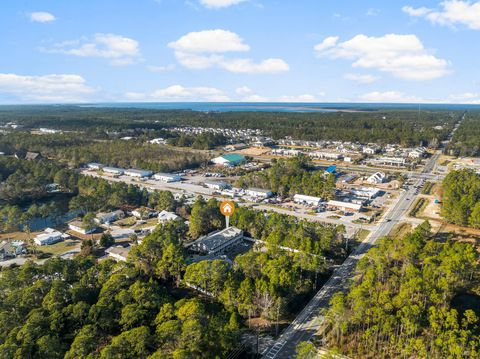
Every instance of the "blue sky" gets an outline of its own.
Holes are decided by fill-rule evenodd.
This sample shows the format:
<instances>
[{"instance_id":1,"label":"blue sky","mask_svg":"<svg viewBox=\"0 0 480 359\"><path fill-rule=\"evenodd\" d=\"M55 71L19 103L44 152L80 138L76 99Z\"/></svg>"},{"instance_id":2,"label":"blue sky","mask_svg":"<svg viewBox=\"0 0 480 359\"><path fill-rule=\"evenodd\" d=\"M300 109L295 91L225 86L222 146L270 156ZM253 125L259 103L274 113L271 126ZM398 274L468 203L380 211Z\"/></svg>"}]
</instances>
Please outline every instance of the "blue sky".
<instances>
[{"instance_id":1,"label":"blue sky","mask_svg":"<svg viewBox=\"0 0 480 359\"><path fill-rule=\"evenodd\" d=\"M93 0L71 1L47 0L2 0L0 7L0 103L42 103L148 101L194 101L419 102L480 103L480 68L477 63L480 52L480 1L445 0L406 1L276 0Z\"/></svg>"}]
</instances>

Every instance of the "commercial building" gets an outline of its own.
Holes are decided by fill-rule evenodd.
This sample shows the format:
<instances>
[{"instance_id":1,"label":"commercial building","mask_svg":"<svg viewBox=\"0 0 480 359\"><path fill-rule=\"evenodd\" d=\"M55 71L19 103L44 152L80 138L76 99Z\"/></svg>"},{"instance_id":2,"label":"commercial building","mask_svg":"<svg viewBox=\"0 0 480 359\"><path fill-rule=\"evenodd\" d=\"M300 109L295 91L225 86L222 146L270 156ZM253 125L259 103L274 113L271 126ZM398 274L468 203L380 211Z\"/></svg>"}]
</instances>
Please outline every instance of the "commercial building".
<instances>
[{"instance_id":1,"label":"commercial building","mask_svg":"<svg viewBox=\"0 0 480 359\"><path fill-rule=\"evenodd\" d=\"M332 160L332 161L337 160L341 160L343 157L343 155L338 153L331 152L317 151L313 151L315 152L310 152L308 155L313 158L319 159Z\"/></svg>"},{"instance_id":2,"label":"commercial building","mask_svg":"<svg viewBox=\"0 0 480 359\"><path fill-rule=\"evenodd\" d=\"M53 244L63 240L69 236L67 235L66 235L54 229L50 228L46 228L43 233L38 235L34 238L34 242L38 245L40 246Z\"/></svg>"},{"instance_id":3,"label":"commercial building","mask_svg":"<svg viewBox=\"0 0 480 359\"><path fill-rule=\"evenodd\" d=\"M340 201L331 200L327 202L327 208L334 210L341 210L345 212L355 213L360 211L362 206L360 205L362 204L357 204L348 202L344 202Z\"/></svg>"},{"instance_id":4,"label":"commercial building","mask_svg":"<svg viewBox=\"0 0 480 359\"><path fill-rule=\"evenodd\" d=\"M124 174L125 170L121 168L111 167L104 167L102 168L103 172L113 175L117 175L120 176Z\"/></svg>"},{"instance_id":5,"label":"commercial building","mask_svg":"<svg viewBox=\"0 0 480 359\"><path fill-rule=\"evenodd\" d=\"M386 178L386 174L382 172L377 172L367 178L367 182L373 184L380 184L384 182Z\"/></svg>"},{"instance_id":6,"label":"commercial building","mask_svg":"<svg viewBox=\"0 0 480 359\"><path fill-rule=\"evenodd\" d=\"M126 170L125 170L124 174L128 176L134 177L141 178L149 177L153 175L153 172L149 170L130 169Z\"/></svg>"},{"instance_id":7,"label":"commercial building","mask_svg":"<svg viewBox=\"0 0 480 359\"><path fill-rule=\"evenodd\" d=\"M358 189L353 189L352 188L351 193L358 198L367 199L369 200L374 198L377 197L380 192L380 190L376 188L363 187Z\"/></svg>"},{"instance_id":8,"label":"commercial building","mask_svg":"<svg viewBox=\"0 0 480 359\"><path fill-rule=\"evenodd\" d=\"M397 157L378 157L380 158L373 159L369 162L375 165L379 165L395 167L404 167L408 164L405 158Z\"/></svg>"},{"instance_id":9,"label":"commercial building","mask_svg":"<svg viewBox=\"0 0 480 359\"><path fill-rule=\"evenodd\" d=\"M157 173L152 177L156 180L157 180L168 183L173 182L177 182L181 180L181 176L176 174L162 173Z\"/></svg>"},{"instance_id":10,"label":"commercial building","mask_svg":"<svg viewBox=\"0 0 480 359\"><path fill-rule=\"evenodd\" d=\"M245 191L245 192L248 196L256 198L260 198L265 199L272 197L273 195L272 191L268 189L252 188L250 188Z\"/></svg>"},{"instance_id":11,"label":"commercial building","mask_svg":"<svg viewBox=\"0 0 480 359\"><path fill-rule=\"evenodd\" d=\"M319 206L322 201L322 199L318 197L310 196L299 194L295 194L294 197L294 202L296 203L314 206Z\"/></svg>"},{"instance_id":12,"label":"commercial building","mask_svg":"<svg viewBox=\"0 0 480 359\"><path fill-rule=\"evenodd\" d=\"M233 153L231 154L226 154L215 158L211 160L214 164L221 166L229 167L233 167L238 165L241 163L246 161L246 158L242 155Z\"/></svg>"},{"instance_id":13,"label":"commercial building","mask_svg":"<svg viewBox=\"0 0 480 359\"><path fill-rule=\"evenodd\" d=\"M211 189L218 190L222 190L228 188L229 186L226 182L218 181L205 181L204 183L206 187Z\"/></svg>"},{"instance_id":14,"label":"commercial building","mask_svg":"<svg viewBox=\"0 0 480 359\"><path fill-rule=\"evenodd\" d=\"M210 233L206 236L202 237L196 241L192 244L191 249L200 253L210 255L214 255L226 252L230 248L240 243L243 239L243 231L235 227L230 227L223 230Z\"/></svg>"}]
</instances>

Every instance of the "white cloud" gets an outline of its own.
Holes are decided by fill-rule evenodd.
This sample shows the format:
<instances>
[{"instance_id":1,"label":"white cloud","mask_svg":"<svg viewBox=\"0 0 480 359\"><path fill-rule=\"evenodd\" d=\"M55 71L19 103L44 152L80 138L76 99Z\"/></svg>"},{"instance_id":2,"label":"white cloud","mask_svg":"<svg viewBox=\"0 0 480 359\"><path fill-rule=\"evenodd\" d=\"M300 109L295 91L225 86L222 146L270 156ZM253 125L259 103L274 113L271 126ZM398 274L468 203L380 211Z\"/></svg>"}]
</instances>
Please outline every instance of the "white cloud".
<instances>
[{"instance_id":1,"label":"white cloud","mask_svg":"<svg viewBox=\"0 0 480 359\"><path fill-rule=\"evenodd\" d=\"M379 15L381 11L379 9L373 8L369 8L367 11L366 15L369 16L377 16Z\"/></svg>"},{"instance_id":2,"label":"white cloud","mask_svg":"<svg viewBox=\"0 0 480 359\"><path fill-rule=\"evenodd\" d=\"M150 96L152 99L159 100L168 101L166 100L175 101L183 101L187 100L192 101L203 101L203 100L220 102L224 101L228 101L231 99L225 95L223 91L216 88L210 87L186 87L179 85L174 85L172 86L154 91Z\"/></svg>"},{"instance_id":3,"label":"white cloud","mask_svg":"<svg viewBox=\"0 0 480 359\"><path fill-rule=\"evenodd\" d=\"M373 75L367 74L359 74L349 73L344 75L344 79L364 84L370 84L378 80L378 77Z\"/></svg>"},{"instance_id":4,"label":"white cloud","mask_svg":"<svg viewBox=\"0 0 480 359\"><path fill-rule=\"evenodd\" d=\"M409 96L404 93L396 91L391 91L381 92L376 91L363 94L358 97L359 100L364 102L387 103L412 103L425 102L424 100L414 96Z\"/></svg>"},{"instance_id":5,"label":"white cloud","mask_svg":"<svg viewBox=\"0 0 480 359\"><path fill-rule=\"evenodd\" d=\"M256 62L248 58L230 58L225 56L225 54L235 52L245 52L250 50L250 48L239 35L230 31L219 29L188 33L177 40L167 45L175 51L175 56L179 63L188 68L197 70L215 67L219 67L231 72L242 73L275 73L289 71L289 66L283 59L271 58Z\"/></svg>"},{"instance_id":6,"label":"white cloud","mask_svg":"<svg viewBox=\"0 0 480 359\"><path fill-rule=\"evenodd\" d=\"M249 94L253 92L254 91L247 86L242 86L240 87L239 87L235 90L238 95L245 95Z\"/></svg>"},{"instance_id":7,"label":"white cloud","mask_svg":"<svg viewBox=\"0 0 480 359\"><path fill-rule=\"evenodd\" d=\"M87 86L85 79L79 75L71 74L52 74L41 76L26 76L14 74L5 74L0 74L0 92L16 99L22 102L80 102L84 102L88 99L90 95L96 92L94 88Z\"/></svg>"},{"instance_id":8,"label":"white cloud","mask_svg":"<svg viewBox=\"0 0 480 359\"><path fill-rule=\"evenodd\" d=\"M464 92L466 93L463 93L453 94L449 96L449 102L459 103L468 104L480 104L480 93Z\"/></svg>"},{"instance_id":9,"label":"white cloud","mask_svg":"<svg viewBox=\"0 0 480 359\"><path fill-rule=\"evenodd\" d=\"M168 43L168 46L179 52L188 53L221 53L230 52L249 51L250 47L244 43L242 38L234 32L220 29L213 30L207 30L196 32L191 32L183 36L176 41Z\"/></svg>"},{"instance_id":10,"label":"white cloud","mask_svg":"<svg viewBox=\"0 0 480 359\"><path fill-rule=\"evenodd\" d=\"M339 44L338 37L328 37L321 43L315 46L317 56L322 57L326 57L335 59L340 58L353 60L352 67L357 68L363 68L376 69L383 72L387 72L398 78L409 80L429 80L441 77L448 74L448 63L445 59L438 58L425 48L421 41L414 35L407 35L389 34L379 37L371 37L361 34Z\"/></svg>"},{"instance_id":11,"label":"white cloud","mask_svg":"<svg viewBox=\"0 0 480 359\"><path fill-rule=\"evenodd\" d=\"M425 7L415 8L414 8L410 6L404 6L403 8L402 6L402 11L406 13L411 16L418 17L423 16L427 14L433 10L430 9Z\"/></svg>"},{"instance_id":12,"label":"white cloud","mask_svg":"<svg viewBox=\"0 0 480 359\"><path fill-rule=\"evenodd\" d=\"M91 39L85 38L79 40L67 41L60 43L54 44L52 48L43 48L44 51L52 53L59 53L83 57L96 57L109 59L111 64L116 65L127 65L132 64L139 60L140 56L139 44L136 40L126 37L120 35L112 34L97 33Z\"/></svg>"},{"instance_id":13,"label":"white cloud","mask_svg":"<svg viewBox=\"0 0 480 359\"><path fill-rule=\"evenodd\" d=\"M402 8L403 11L411 16L418 17L423 17L432 23L441 25L452 26L459 24L466 26L471 29L476 30L480 30L480 1L472 2L473 1L451 0L447 0L440 3L441 10L436 10L423 7L419 8L414 8L410 6L406 6Z\"/></svg>"},{"instance_id":14,"label":"white cloud","mask_svg":"<svg viewBox=\"0 0 480 359\"><path fill-rule=\"evenodd\" d=\"M147 70L151 72L158 73L173 71L175 69L175 65L174 64L170 64L170 65L163 66L159 66L151 65L147 66Z\"/></svg>"},{"instance_id":15,"label":"white cloud","mask_svg":"<svg viewBox=\"0 0 480 359\"><path fill-rule=\"evenodd\" d=\"M291 96L285 95L287 96L282 96L279 100L282 102L314 102L318 101L316 97L314 95L308 94L303 94L301 95L297 95Z\"/></svg>"},{"instance_id":16,"label":"white cloud","mask_svg":"<svg viewBox=\"0 0 480 359\"><path fill-rule=\"evenodd\" d=\"M259 63L255 63L250 59L241 59L223 60L220 62L220 66L231 72L240 73L277 73L289 71L289 66L284 60L280 59L275 59L270 59L264 60Z\"/></svg>"},{"instance_id":17,"label":"white cloud","mask_svg":"<svg viewBox=\"0 0 480 359\"><path fill-rule=\"evenodd\" d=\"M339 37L337 36L332 36L325 38L322 42L322 43L317 44L314 48L318 55L326 50L330 49L336 45L339 39Z\"/></svg>"},{"instance_id":18,"label":"white cloud","mask_svg":"<svg viewBox=\"0 0 480 359\"><path fill-rule=\"evenodd\" d=\"M35 22L43 23L47 23L52 22L56 20L56 17L52 14L48 12L33 12L29 14L30 21Z\"/></svg>"},{"instance_id":19,"label":"white cloud","mask_svg":"<svg viewBox=\"0 0 480 359\"><path fill-rule=\"evenodd\" d=\"M204 6L208 8L215 9L224 8L239 4L246 1L247 0L200 0L200 3Z\"/></svg>"}]
</instances>

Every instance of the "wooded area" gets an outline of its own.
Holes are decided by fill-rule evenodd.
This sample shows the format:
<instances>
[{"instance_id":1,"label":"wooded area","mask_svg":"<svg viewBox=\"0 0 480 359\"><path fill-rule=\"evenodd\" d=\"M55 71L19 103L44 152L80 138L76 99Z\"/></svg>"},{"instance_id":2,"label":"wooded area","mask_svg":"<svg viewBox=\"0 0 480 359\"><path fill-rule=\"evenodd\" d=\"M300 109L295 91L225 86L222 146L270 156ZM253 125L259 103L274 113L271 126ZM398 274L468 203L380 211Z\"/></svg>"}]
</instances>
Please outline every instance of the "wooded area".
<instances>
[{"instance_id":1,"label":"wooded area","mask_svg":"<svg viewBox=\"0 0 480 359\"><path fill-rule=\"evenodd\" d=\"M430 231L430 225L426 222L402 238L386 238L379 241L378 246L370 250L357 266L357 274L348 293L338 292L332 299L330 308L326 314L329 328L326 332L326 339L329 347L338 348L343 353L353 358L478 358L480 354L480 289L479 282L480 276L479 255L472 244L449 241L443 242L436 241Z\"/></svg>"},{"instance_id":2,"label":"wooded area","mask_svg":"<svg viewBox=\"0 0 480 359\"><path fill-rule=\"evenodd\" d=\"M470 226L474 228L480 228L480 176L471 170L461 170L450 172L443 181L443 194L441 212L442 216L449 222L463 226Z\"/></svg>"},{"instance_id":3,"label":"wooded area","mask_svg":"<svg viewBox=\"0 0 480 359\"><path fill-rule=\"evenodd\" d=\"M299 193L307 195L316 196L326 199L332 199L335 194L335 178L333 174L325 175L324 171L314 169L311 163L304 157L297 157L290 159L286 159L272 160L272 166L267 170L248 173L237 181L236 185L243 188L253 187L269 189L281 196L289 196Z\"/></svg>"},{"instance_id":4,"label":"wooded area","mask_svg":"<svg viewBox=\"0 0 480 359\"><path fill-rule=\"evenodd\" d=\"M30 128L48 127L66 130L77 130L86 132L93 136L105 136L105 132L125 131L139 129L159 131L168 128L179 126L194 126L241 129L260 129L267 135L276 139L290 136L295 139L314 140L334 140L387 143L397 143L407 146L427 145L431 143L438 143L445 138L462 113L453 111L426 111L400 110L388 110L349 112L289 113L271 112L202 112L179 110L154 110L130 108L107 108L68 106L2 106L0 110L0 123L12 121L18 122ZM443 127L435 129L436 125Z\"/></svg>"}]
</instances>

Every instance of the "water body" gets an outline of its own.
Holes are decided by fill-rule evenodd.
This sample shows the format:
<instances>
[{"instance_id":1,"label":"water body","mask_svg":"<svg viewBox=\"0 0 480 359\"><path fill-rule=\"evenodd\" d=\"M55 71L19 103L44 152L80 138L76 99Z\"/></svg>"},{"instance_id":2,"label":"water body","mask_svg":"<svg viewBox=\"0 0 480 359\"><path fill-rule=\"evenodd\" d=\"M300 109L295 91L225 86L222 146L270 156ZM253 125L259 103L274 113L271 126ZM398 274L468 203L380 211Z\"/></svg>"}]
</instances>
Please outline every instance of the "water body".
<instances>
[{"instance_id":1,"label":"water body","mask_svg":"<svg viewBox=\"0 0 480 359\"><path fill-rule=\"evenodd\" d=\"M376 111L384 109L393 110L393 109L404 110L418 110L419 104L396 104L382 103L376 104L368 103L271 103L267 102L263 103L229 103L207 102L164 102L158 103L144 102L142 103L103 103L79 105L81 107L110 108L132 108L158 110L185 110L205 112L289 112L303 113L324 112L351 111ZM437 104L421 104L419 109L428 110L480 110L480 105Z\"/></svg>"}]
</instances>

